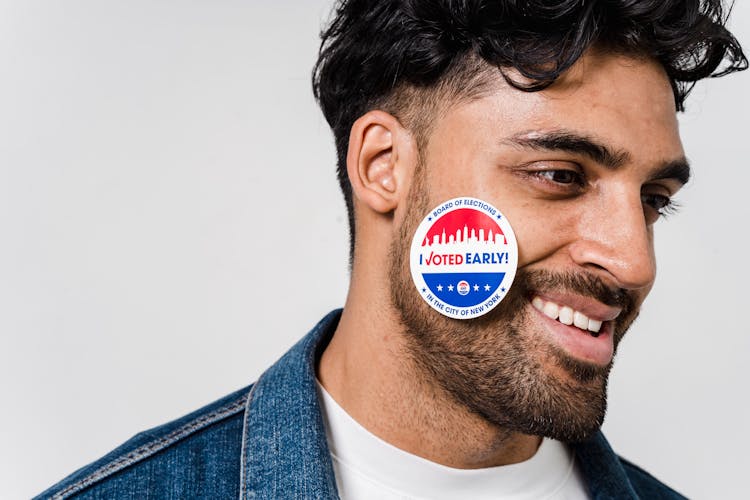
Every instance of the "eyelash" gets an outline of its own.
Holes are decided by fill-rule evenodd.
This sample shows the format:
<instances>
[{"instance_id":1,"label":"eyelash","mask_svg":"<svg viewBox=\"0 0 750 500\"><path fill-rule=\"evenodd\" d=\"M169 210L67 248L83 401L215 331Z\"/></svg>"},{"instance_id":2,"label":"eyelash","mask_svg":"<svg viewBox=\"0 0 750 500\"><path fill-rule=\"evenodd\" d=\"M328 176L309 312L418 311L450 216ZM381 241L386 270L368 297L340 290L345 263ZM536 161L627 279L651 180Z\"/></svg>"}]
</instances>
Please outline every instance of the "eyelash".
<instances>
[{"instance_id":1,"label":"eyelash","mask_svg":"<svg viewBox=\"0 0 750 500\"><path fill-rule=\"evenodd\" d=\"M565 169L550 169L532 172L532 175L538 177L544 181L563 186L574 184L581 189L585 186L585 179L582 173L573 170ZM641 198L642 202L648 205L656 211L660 217L665 217L676 214L680 210L681 206L667 195L642 193ZM564 173L576 177L570 182L561 182L554 179L555 175L560 173ZM658 198L659 202L655 202ZM648 202L651 198L651 203Z\"/></svg>"},{"instance_id":2,"label":"eyelash","mask_svg":"<svg viewBox=\"0 0 750 500\"><path fill-rule=\"evenodd\" d=\"M665 217L673 215L679 212L680 206L677 202L666 196L662 195L646 194L642 194L641 198L645 204L646 202L643 198L651 197L655 197L662 198L666 201L658 208L652 205L653 208L658 212L661 217Z\"/></svg>"}]
</instances>

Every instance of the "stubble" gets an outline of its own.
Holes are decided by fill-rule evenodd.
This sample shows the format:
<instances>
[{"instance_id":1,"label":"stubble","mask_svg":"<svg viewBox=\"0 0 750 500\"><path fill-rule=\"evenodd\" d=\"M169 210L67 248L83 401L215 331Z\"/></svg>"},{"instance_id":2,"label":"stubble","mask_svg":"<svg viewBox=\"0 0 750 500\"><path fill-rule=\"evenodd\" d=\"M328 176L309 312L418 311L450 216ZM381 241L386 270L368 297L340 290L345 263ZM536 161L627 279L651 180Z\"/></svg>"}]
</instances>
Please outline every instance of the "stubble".
<instances>
[{"instance_id":1,"label":"stubble","mask_svg":"<svg viewBox=\"0 0 750 500\"><path fill-rule=\"evenodd\" d=\"M403 326L409 358L426 383L436 386L447 397L502 430L548 437L566 442L581 441L597 430L603 422L606 410L607 381L612 364L602 367L572 358L535 331L529 317L529 298L534 290L565 290L592 297L604 303L623 307L622 321L614 327L615 349L634 317L632 300L623 290L613 290L592 275L558 273L551 270L518 270L513 285L501 304L485 315L471 320L457 320L442 316L424 303L413 284L409 267L409 252L412 238L418 224L428 207L428 192L421 183L415 183L410 194L410 204L398 235L391 244L389 273L391 299Z\"/></svg>"}]
</instances>

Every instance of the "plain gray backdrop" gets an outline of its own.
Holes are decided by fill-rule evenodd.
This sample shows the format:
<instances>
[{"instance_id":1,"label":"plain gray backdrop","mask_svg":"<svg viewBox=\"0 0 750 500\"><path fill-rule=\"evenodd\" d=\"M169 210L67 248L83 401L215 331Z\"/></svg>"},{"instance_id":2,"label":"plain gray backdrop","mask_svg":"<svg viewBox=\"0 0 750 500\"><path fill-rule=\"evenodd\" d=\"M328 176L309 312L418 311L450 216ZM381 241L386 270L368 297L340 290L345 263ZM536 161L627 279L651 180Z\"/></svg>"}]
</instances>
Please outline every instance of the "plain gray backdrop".
<instances>
[{"instance_id":1,"label":"plain gray backdrop","mask_svg":"<svg viewBox=\"0 0 750 500\"><path fill-rule=\"evenodd\" d=\"M317 34L329 12L330 0L263 1L73 0L1 0L0 5L0 443L0 499L29 497L118 445L137 432L175 418L251 382L327 311L343 304L347 283L347 232L345 210L334 176L335 158L330 131L312 99L309 74L317 53ZM610 405L605 431L617 450L694 499L734 498L746 492L747 449L750 444L747 359L750 349L746 299L750 170L747 164L748 73L699 84L680 119L685 146L695 170L694 180L679 196L683 211L656 225L659 278L641 316L622 345L611 380ZM740 40L750 44L750 2L738 2L732 24Z\"/></svg>"}]
</instances>

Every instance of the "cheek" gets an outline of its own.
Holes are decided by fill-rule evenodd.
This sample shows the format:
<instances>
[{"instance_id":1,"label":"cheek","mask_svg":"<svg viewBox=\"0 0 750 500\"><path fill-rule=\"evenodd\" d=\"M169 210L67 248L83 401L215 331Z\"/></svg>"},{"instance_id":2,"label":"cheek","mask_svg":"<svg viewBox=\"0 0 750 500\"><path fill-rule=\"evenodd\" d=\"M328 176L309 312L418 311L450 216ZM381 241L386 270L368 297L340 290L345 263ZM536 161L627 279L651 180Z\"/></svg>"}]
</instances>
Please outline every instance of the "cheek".
<instances>
[{"instance_id":1,"label":"cheek","mask_svg":"<svg viewBox=\"0 0 750 500\"><path fill-rule=\"evenodd\" d=\"M510 211L506 214L515 232L519 248L519 267L541 260L555 253L565 246L574 237L575 227L575 222L572 217L561 217L561 210L536 206L535 208L527 207Z\"/></svg>"}]
</instances>

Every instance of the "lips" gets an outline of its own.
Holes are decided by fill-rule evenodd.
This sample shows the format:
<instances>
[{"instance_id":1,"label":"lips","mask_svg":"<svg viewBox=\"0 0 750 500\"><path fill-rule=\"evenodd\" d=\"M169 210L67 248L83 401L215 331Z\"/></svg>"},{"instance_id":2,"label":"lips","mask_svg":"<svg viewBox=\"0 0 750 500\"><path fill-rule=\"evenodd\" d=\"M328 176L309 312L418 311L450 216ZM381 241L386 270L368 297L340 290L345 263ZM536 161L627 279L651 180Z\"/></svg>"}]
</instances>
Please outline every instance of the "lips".
<instances>
[{"instance_id":1,"label":"lips","mask_svg":"<svg viewBox=\"0 0 750 500\"><path fill-rule=\"evenodd\" d=\"M622 309L607 306L595 300L577 295L562 294L556 297L533 295L530 302L550 340L569 356L580 361L604 366L611 362L614 353L613 328L614 321L620 313Z\"/></svg>"}]
</instances>

